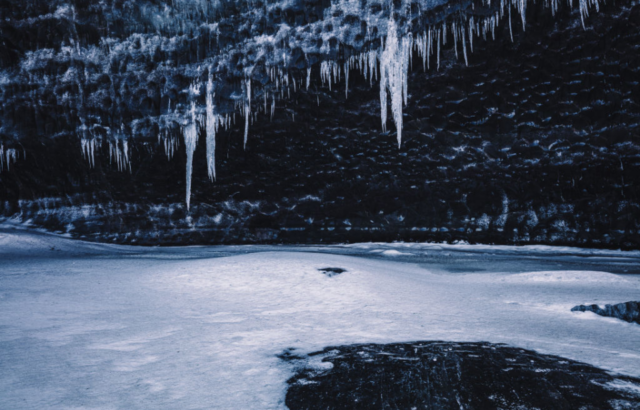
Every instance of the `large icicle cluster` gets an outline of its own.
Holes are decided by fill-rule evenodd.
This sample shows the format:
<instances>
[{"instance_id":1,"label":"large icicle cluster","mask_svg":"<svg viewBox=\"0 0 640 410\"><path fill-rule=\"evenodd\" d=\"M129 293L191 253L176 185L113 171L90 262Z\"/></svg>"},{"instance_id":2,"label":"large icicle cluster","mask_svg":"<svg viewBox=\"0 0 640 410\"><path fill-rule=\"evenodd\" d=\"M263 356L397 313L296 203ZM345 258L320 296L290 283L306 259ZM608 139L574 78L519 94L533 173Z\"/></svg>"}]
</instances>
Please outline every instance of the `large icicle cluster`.
<instances>
[{"instance_id":1,"label":"large icicle cluster","mask_svg":"<svg viewBox=\"0 0 640 410\"><path fill-rule=\"evenodd\" d=\"M303 85L309 91L313 70L319 70L320 83L330 89L344 78L346 99L349 93L349 79L352 70L357 70L372 83L379 80L382 131L386 131L389 107L395 124L398 147L402 144L403 108L408 102L408 78L414 51L422 58L423 70L429 70L434 57L439 70L442 48L451 40L456 54L468 65L475 41L495 37L498 25L506 18L513 40L512 9L519 14L523 29L525 25L527 0L489 0L461 2L454 7L443 7L444 1L405 0L399 6L390 0L338 0L323 9L320 18L312 23L273 17L269 33L253 23L267 16L284 16L283 11L292 5L285 1L266 3L238 2L233 12L227 13L222 3L206 0L174 0L169 4L139 1L134 9L139 23L154 29L141 32L120 33L120 38L105 36L98 45L83 44L77 33L71 29L68 40L56 48L39 49L24 53L16 73L1 73L0 89L12 86L6 79L13 76L36 95L53 82L66 92L56 95L57 104L68 108L70 124L75 124L83 155L93 168L103 143L108 143L110 159L120 171L132 171L128 144L133 138L156 137L171 160L183 138L186 151L186 206L190 205L193 158L200 132L205 133L208 175L212 181L216 179L216 136L220 128L230 129L237 113L244 116L244 147L248 143L250 124L260 115L274 115L277 100L287 99ZM111 0L95 5L89 20L102 13L103 20L115 22L125 14ZM39 18L75 24L78 17L72 5L61 5L53 12ZM582 23L591 9L599 10L598 0L577 0ZM2 147L2 166L16 160L16 153ZM57 64L66 67L62 75L52 77L44 67ZM108 118L93 113L107 101L114 112ZM225 37L222 25L235 26L234 37ZM134 114L128 112L126 104L147 107ZM559 5L557 0L550 0L547 5L555 15ZM189 50L188 59L176 64L184 50ZM191 85L179 84L186 77ZM145 65L154 67L150 73Z\"/></svg>"}]
</instances>

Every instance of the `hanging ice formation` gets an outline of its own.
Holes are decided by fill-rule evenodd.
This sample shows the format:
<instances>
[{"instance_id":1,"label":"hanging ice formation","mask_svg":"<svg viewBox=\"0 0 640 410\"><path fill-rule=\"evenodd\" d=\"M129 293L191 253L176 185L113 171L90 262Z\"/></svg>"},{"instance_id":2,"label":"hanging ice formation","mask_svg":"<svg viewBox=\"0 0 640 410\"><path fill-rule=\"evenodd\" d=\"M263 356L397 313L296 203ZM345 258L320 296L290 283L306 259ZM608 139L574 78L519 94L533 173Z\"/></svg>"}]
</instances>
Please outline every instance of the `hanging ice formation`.
<instances>
[{"instance_id":1,"label":"hanging ice formation","mask_svg":"<svg viewBox=\"0 0 640 410\"><path fill-rule=\"evenodd\" d=\"M251 79L247 78L245 81L246 95L244 107L245 124L244 139L244 144L243 146L246 150L247 139L248 141L249 124L249 120L251 112ZM288 75L287 78L288 80Z\"/></svg>"},{"instance_id":2,"label":"hanging ice formation","mask_svg":"<svg viewBox=\"0 0 640 410\"><path fill-rule=\"evenodd\" d=\"M4 145L0 145L0 172L4 170L5 164L7 171L10 171L11 164L16 162L18 157L18 153L16 149L10 148L5 150Z\"/></svg>"},{"instance_id":3,"label":"hanging ice formation","mask_svg":"<svg viewBox=\"0 0 640 410\"><path fill-rule=\"evenodd\" d=\"M187 211L190 207L190 201L192 181L193 162L193 158L198 139L198 118L195 101L191 101L188 122L184 127L183 134L187 159L186 164L186 203ZM200 85L192 84L189 90L189 95L193 97L200 94Z\"/></svg>"},{"instance_id":4,"label":"hanging ice formation","mask_svg":"<svg viewBox=\"0 0 640 410\"><path fill-rule=\"evenodd\" d=\"M119 172L120 171L124 171L128 169L131 173L131 165L129 157L128 140L113 139L115 140L109 140L109 148L110 162L115 161ZM122 145L122 148L119 146Z\"/></svg>"},{"instance_id":5,"label":"hanging ice formation","mask_svg":"<svg viewBox=\"0 0 640 410\"><path fill-rule=\"evenodd\" d=\"M81 144L83 156L87 159L91 167L95 167L95 153L98 139L94 138L81 138Z\"/></svg>"},{"instance_id":6,"label":"hanging ice formation","mask_svg":"<svg viewBox=\"0 0 640 410\"><path fill-rule=\"evenodd\" d=\"M197 143L198 136L197 129L196 107L195 102L191 102L191 121L184 127L183 134L185 145L187 158L186 167L186 200L185 200L187 209L190 209L190 202L192 178L193 162L193 157Z\"/></svg>"},{"instance_id":7,"label":"hanging ice formation","mask_svg":"<svg viewBox=\"0 0 640 410\"><path fill-rule=\"evenodd\" d=\"M382 54L380 58L380 100L382 128L386 132L387 110L387 92L391 97L391 109L397 131L398 148L401 144L403 120L403 114L402 107L407 101L407 83L411 37L407 35L398 40L397 26L393 18L389 20L387 33L387 37Z\"/></svg>"},{"instance_id":8,"label":"hanging ice formation","mask_svg":"<svg viewBox=\"0 0 640 410\"><path fill-rule=\"evenodd\" d=\"M209 76L206 89L206 146L207 154L206 152L208 171L209 177L212 181L216 179L215 154L216 140L216 134L218 129L219 123L217 114L215 112L213 83L213 79L211 75Z\"/></svg>"},{"instance_id":9,"label":"hanging ice formation","mask_svg":"<svg viewBox=\"0 0 640 410\"><path fill-rule=\"evenodd\" d=\"M483 9L475 13L475 5L467 1L454 8L436 9L443 3L424 0L403 0L401 5L387 0L333 0L320 21L301 25L274 24L272 34L252 28L246 34L238 34L237 43L220 44L219 17L200 2L176 0L168 7L184 18L179 23L168 18L158 22L154 31L173 34L136 34L124 40L108 39L99 48L63 47L59 53L46 58L88 60L101 69L101 73L126 72L128 66L119 60L152 58L157 50L179 54L181 43L198 52L178 73L198 85L189 89L189 98L185 102L186 90L174 89L169 96L170 85L167 80L160 93L166 98L161 107L166 107L159 116L133 120L127 127L129 139L94 133L94 117L83 117L78 131L83 155L93 168L99 143L109 142L109 153L120 171L131 170L127 141L136 135L137 130L155 131L167 157L171 159L179 147L180 136L184 139L187 158L186 173L186 203L189 208L193 159L199 129L206 131L206 152L208 175L212 181L216 179L216 136L221 128L228 129L234 124L236 112L244 116L243 147L247 145L249 128L262 114L274 119L276 99L285 100L300 89L311 90L313 66L319 67L320 84L330 91L344 76L345 98L349 97L349 83L353 70L358 70L371 85L379 80L380 115L382 131L386 132L389 109L396 129L397 143L401 148L403 129L403 106L408 104L408 76L414 50L421 57L423 70L440 69L443 49L449 41L458 58L468 65L478 38L495 40L497 27L507 18L510 35L513 39L512 9L519 14L524 31L528 0L477 0ZM68 98L80 110L85 101L90 101L90 87L82 88L81 80L90 77L90 72L81 73L72 65L62 80L77 85L79 93L76 99ZM599 0L577 0L582 26L591 9L599 12ZM50 51L28 54L21 67L28 74L42 65L33 62ZM253 8L243 3L239 6L242 18L253 18ZM112 84L109 94L114 101L121 101L122 86L117 91ZM548 0L545 4L555 16L559 6L559 0ZM206 34L210 46L203 56L201 36ZM206 85L205 95L198 97L200 84ZM8 164L8 151L4 151L1 165ZM275 0L274 7L286 8L285 2ZM159 68L156 77L169 78ZM199 22L186 31L192 18ZM200 67L209 67L206 79ZM252 97L261 103L252 107ZM566 1L573 8L573 0Z\"/></svg>"}]
</instances>

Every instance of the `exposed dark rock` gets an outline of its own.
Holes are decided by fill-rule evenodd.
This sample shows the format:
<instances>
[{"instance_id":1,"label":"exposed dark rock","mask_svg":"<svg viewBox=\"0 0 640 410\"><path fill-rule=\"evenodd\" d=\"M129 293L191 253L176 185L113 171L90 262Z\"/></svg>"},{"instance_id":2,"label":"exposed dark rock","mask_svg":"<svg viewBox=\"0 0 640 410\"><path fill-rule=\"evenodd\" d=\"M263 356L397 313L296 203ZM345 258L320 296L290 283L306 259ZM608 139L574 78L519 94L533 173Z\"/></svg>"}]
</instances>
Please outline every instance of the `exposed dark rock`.
<instances>
[{"instance_id":1,"label":"exposed dark rock","mask_svg":"<svg viewBox=\"0 0 640 410\"><path fill-rule=\"evenodd\" d=\"M325 355L323 361L334 364L330 370L301 369L290 381L285 403L291 410L334 409L356 410L382 409L423 410L456 409L494 410L503 409L591 409L640 409L640 379L612 375L605 371L583 363L509 346L485 343L414 342L383 345L371 344L331 347L311 355Z\"/></svg>"},{"instance_id":2,"label":"exposed dark rock","mask_svg":"<svg viewBox=\"0 0 640 410\"><path fill-rule=\"evenodd\" d=\"M286 349L280 354L276 356L282 360L287 361L303 360L303 357L294 353L294 351L297 349L293 348L288 348L290 349Z\"/></svg>"},{"instance_id":3,"label":"exposed dark rock","mask_svg":"<svg viewBox=\"0 0 640 410\"><path fill-rule=\"evenodd\" d=\"M326 275L326 276L331 277L336 276L342 273L346 272L346 270L341 268L331 267L327 267L329 268L325 268L317 269L320 271Z\"/></svg>"},{"instance_id":4,"label":"exposed dark rock","mask_svg":"<svg viewBox=\"0 0 640 410\"><path fill-rule=\"evenodd\" d=\"M602 316L617 318L628 322L640 324L640 302L634 301L612 305L607 304L603 309L597 304L589 305L581 305L573 307L570 311L579 311L583 312L590 311Z\"/></svg>"}]
</instances>

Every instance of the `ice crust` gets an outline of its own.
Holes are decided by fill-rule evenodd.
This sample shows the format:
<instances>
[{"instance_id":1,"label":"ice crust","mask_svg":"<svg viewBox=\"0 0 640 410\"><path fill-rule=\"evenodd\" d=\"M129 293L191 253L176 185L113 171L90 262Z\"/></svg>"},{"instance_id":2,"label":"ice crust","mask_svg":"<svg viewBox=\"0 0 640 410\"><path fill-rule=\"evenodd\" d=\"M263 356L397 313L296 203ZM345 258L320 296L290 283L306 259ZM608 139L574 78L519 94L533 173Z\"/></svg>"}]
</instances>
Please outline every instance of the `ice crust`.
<instances>
[{"instance_id":1,"label":"ice crust","mask_svg":"<svg viewBox=\"0 0 640 410\"><path fill-rule=\"evenodd\" d=\"M429 266L395 261L410 256L379 252L378 259L319 253L328 247L299 247L249 246L154 248L92 244L46 235L1 231L0 240L0 407L15 409L52 408L134 408L283 409L286 381L294 372L292 365L275 357L291 347L302 354L342 344L405 342L415 340L484 341L503 343L586 362L611 371L640 377L639 326L596 316L591 320L569 309L577 303L604 303L636 299L640 291L640 275L555 271L556 276L569 275L577 280L559 282L530 280L542 276L534 260L541 254L530 248L484 246L475 250L483 259L484 273L447 273ZM361 244L334 248L356 255L365 250L395 250L400 253L434 252L439 245ZM531 263L531 272L492 272L492 257L496 260L511 252L512 257L523 256L524 266ZM568 249L542 248L547 258L566 255ZM317 270L330 266L347 270L333 278ZM613 257L622 255L609 251L592 251Z\"/></svg>"}]
</instances>

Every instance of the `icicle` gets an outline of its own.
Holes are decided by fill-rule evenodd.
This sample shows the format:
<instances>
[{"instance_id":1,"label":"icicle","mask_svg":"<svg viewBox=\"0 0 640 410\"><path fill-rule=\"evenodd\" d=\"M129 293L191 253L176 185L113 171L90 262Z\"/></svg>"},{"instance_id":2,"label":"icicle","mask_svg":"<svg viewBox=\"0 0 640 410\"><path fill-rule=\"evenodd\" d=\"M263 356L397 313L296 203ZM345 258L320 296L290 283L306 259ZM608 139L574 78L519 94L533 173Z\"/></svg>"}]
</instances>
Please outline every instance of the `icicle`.
<instances>
[{"instance_id":1,"label":"icicle","mask_svg":"<svg viewBox=\"0 0 640 410\"><path fill-rule=\"evenodd\" d=\"M7 149L6 152L6 161L7 171L10 171L10 166L13 161L14 164L17 160L17 150L15 149ZM0 170L2 169L1 167Z\"/></svg>"},{"instance_id":2,"label":"icicle","mask_svg":"<svg viewBox=\"0 0 640 410\"><path fill-rule=\"evenodd\" d=\"M397 134L398 146L401 146L403 119L402 107L403 99L406 101L405 91L407 86L407 76L410 41L405 36L399 43L397 32L397 28L394 20L390 19L388 25L386 44L380 60L380 91L381 119L383 131L386 131L387 109L387 90L391 95L391 108L397 130Z\"/></svg>"},{"instance_id":3,"label":"icicle","mask_svg":"<svg viewBox=\"0 0 640 410\"><path fill-rule=\"evenodd\" d=\"M193 157L197 143L198 134L197 133L196 111L195 102L191 102L191 119L188 125L184 127L183 134L185 145L187 158L186 169L186 205L188 211L190 208L190 200L192 180Z\"/></svg>"},{"instance_id":4,"label":"icicle","mask_svg":"<svg viewBox=\"0 0 640 410\"><path fill-rule=\"evenodd\" d=\"M345 98L348 98L348 94L349 78L349 70L348 63L345 63L344 65L345 77Z\"/></svg>"},{"instance_id":5,"label":"icicle","mask_svg":"<svg viewBox=\"0 0 640 410\"><path fill-rule=\"evenodd\" d=\"M512 25L511 18L511 6L508 6L508 11L509 29L510 33L511 41L514 42L513 37Z\"/></svg>"},{"instance_id":6,"label":"icicle","mask_svg":"<svg viewBox=\"0 0 640 410\"><path fill-rule=\"evenodd\" d=\"M218 125L218 118L215 112L213 85L213 79L210 75L207 83L206 94L206 155L209 179L213 181L216 180L215 153L216 143L216 136Z\"/></svg>"},{"instance_id":7,"label":"icicle","mask_svg":"<svg viewBox=\"0 0 640 410\"><path fill-rule=\"evenodd\" d=\"M410 35L403 37L402 42L402 61L402 77L403 91L404 105L407 105L408 95L408 73L410 65L411 54L412 44L412 36Z\"/></svg>"},{"instance_id":8,"label":"icicle","mask_svg":"<svg viewBox=\"0 0 640 410\"><path fill-rule=\"evenodd\" d=\"M311 73L311 67L308 67L307 69L306 86L306 90L308 90L310 85Z\"/></svg>"},{"instance_id":9,"label":"icicle","mask_svg":"<svg viewBox=\"0 0 640 410\"><path fill-rule=\"evenodd\" d=\"M463 54L465 62L465 65L468 66L468 61L466 49L465 31L462 27L461 31L462 41Z\"/></svg>"},{"instance_id":10,"label":"icicle","mask_svg":"<svg viewBox=\"0 0 640 410\"><path fill-rule=\"evenodd\" d=\"M124 161L127 166L128 166L130 174L132 172L131 167L131 162L129 158L128 140L123 140L122 143L123 147ZM124 171L124 166L123 169Z\"/></svg>"},{"instance_id":11,"label":"icicle","mask_svg":"<svg viewBox=\"0 0 640 410\"><path fill-rule=\"evenodd\" d=\"M275 111L276 106L275 105L275 96L276 95L272 96L271 113L271 120L272 122L273 118Z\"/></svg>"},{"instance_id":12,"label":"icicle","mask_svg":"<svg viewBox=\"0 0 640 410\"><path fill-rule=\"evenodd\" d=\"M469 35L470 49L473 54L473 36L474 24L474 20L473 15L470 19L469 26Z\"/></svg>"},{"instance_id":13,"label":"icicle","mask_svg":"<svg viewBox=\"0 0 640 410\"><path fill-rule=\"evenodd\" d=\"M584 20L585 17L588 17L589 13L588 12L588 7L587 0L579 0L578 5L579 3L579 10L581 18L581 22L583 29L585 29L585 25Z\"/></svg>"},{"instance_id":14,"label":"icicle","mask_svg":"<svg viewBox=\"0 0 640 410\"><path fill-rule=\"evenodd\" d=\"M457 60L458 58L458 54L457 43L458 41L457 36L457 32L455 23L452 23L452 31L454 39L454 47L456 58Z\"/></svg>"},{"instance_id":15,"label":"icicle","mask_svg":"<svg viewBox=\"0 0 640 410\"><path fill-rule=\"evenodd\" d=\"M370 83L371 87L375 75L376 82L378 79L378 67L377 65L378 55L376 51L370 51L369 54L369 67Z\"/></svg>"},{"instance_id":16,"label":"icicle","mask_svg":"<svg viewBox=\"0 0 640 410\"><path fill-rule=\"evenodd\" d=\"M443 23L442 28L442 42L443 46L446 45L447 33L447 27L446 23Z\"/></svg>"},{"instance_id":17,"label":"icicle","mask_svg":"<svg viewBox=\"0 0 640 410\"><path fill-rule=\"evenodd\" d=\"M442 32L438 31L437 44L437 69L439 72L440 62L440 47L441 33Z\"/></svg>"},{"instance_id":18,"label":"icicle","mask_svg":"<svg viewBox=\"0 0 640 410\"><path fill-rule=\"evenodd\" d=\"M249 123L249 118L251 111L251 79L247 78L245 81L246 91L246 98L244 111L245 119L244 145L244 149L246 149L247 139L248 139ZM287 76L287 84L288 82L288 74Z\"/></svg>"},{"instance_id":19,"label":"icicle","mask_svg":"<svg viewBox=\"0 0 640 410\"><path fill-rule=\"evenodd\" d=\"M91 168L95 167L95 160L96 138L81 138L81 146L84 159L85 158L88 160ZM9 150L6 154L8 155ZM7 161L8 163L8 158Z\"/></svg>"}]
</instances>

